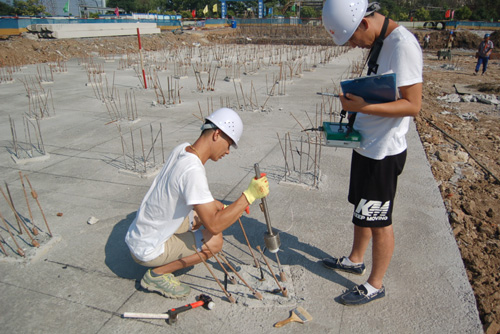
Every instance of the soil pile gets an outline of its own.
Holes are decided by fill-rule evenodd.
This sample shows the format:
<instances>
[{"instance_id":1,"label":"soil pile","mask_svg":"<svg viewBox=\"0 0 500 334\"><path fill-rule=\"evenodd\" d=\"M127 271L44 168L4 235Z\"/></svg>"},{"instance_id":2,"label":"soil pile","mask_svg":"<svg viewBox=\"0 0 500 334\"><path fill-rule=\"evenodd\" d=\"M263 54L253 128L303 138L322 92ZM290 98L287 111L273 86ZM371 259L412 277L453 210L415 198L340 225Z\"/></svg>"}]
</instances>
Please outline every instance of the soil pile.
<instances>
[{"instance_id":1,"label":"soil pile","mask_svg":"<svg viewBox=\"0 0 500 334\"><path fill-rule=\"evenodd\" d=\"M500 87L500 73L497 61L491 60L486 76L473 75L476 62L474 56L475 50L452 56L452 61L437 60L433 52L427 53L425 60L423 102L422 111L416 119L417 128L428 157L434 176L438 183L449 216L449 220L467 270L467 274L473 288L484 327L487 333L496 333L500 331L500 294L499 290L500 274L500 212L499 208L500 184L500 132L498 126L500 119L500 109L498 105L481 102L448 102L466 100L470 95L496 98ZM466 94L456 95L457 90Z\"/></svg>"}]
</instances>

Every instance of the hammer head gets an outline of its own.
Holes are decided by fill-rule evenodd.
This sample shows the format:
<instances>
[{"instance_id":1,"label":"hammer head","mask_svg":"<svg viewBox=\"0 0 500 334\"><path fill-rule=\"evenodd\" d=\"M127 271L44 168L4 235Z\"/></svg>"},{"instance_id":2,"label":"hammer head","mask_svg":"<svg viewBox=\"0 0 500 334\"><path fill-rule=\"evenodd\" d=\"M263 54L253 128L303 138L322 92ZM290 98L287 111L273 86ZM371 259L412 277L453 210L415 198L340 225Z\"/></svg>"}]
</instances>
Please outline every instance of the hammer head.
<instances>
[{"instance_id":1,"label":"hammer head","mask_svg":"<svg viewBox=\"0 0 500 334\"><path fill-rule=\"evenodd\" d=\"M173 314L170 314L169 312L169 319L168 317L167 321L169 324L173 324L177 322L178 316L177 318L178 314L177 313Z\"/></svg>"},{"instance_id":2,"label":"hammer head","mask_svg":"<svg viewBox=\"0 0 500 334\"><path fill-rule=\"evenodd\" d=\"M211 297L207 295L202 294L198 296L198 300L203 301L203 307L210 310L214 307L214 303Z\"/></svg>"}]
</instances>

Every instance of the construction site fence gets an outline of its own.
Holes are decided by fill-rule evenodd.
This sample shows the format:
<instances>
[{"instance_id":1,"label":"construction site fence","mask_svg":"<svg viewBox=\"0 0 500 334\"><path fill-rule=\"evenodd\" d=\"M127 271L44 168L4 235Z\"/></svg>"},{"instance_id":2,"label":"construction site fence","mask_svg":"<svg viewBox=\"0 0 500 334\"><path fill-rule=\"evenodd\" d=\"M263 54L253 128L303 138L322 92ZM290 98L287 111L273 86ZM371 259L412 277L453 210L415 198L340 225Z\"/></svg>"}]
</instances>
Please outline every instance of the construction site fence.
<instances>
[{"instance_id":1,"label":"construction site fence","mask_svg":"<svg viewBox=\"0 0 500 334\"><path fill-rule=\"evenodd\" d=\"M278 17L258 19L227 18L187 19L179 19L167 16L159 15L154 17L143 18L139 16L125 15L118 17L108 16L95 19L91 18L61 17L0 17L0 36L8 36L19 35L28 31L29 26L35 24L66 24L99 23L120 23L153 22L163 31L175 30L184 27L194 26L198 28L209 28L229 27L274 26L293 26L297 27L312 26L322 26L322 21L318 18ZM397 23L409 28L417 29L422 28L444 30L468 29L473 30L500 30L500 22L451 21L428 21L402 22L402 21Z\"/></svg>"},{"instance_id":2,"label":"construction site fence","mask_svg":"<svg viewBox=\"0 0 500 334\"><path fill-rule=\"evenodd\" d=\"M422 28L423 29L448 30L455 30L459 29L470 30L500 30L500 22L491 22L469 21L417 21L405 22L401 21L397 24L407 27L406 28L418 29Z\"/></svg>"},{"instance_id":3,"label":"construction site fence","mask_svg":"<svg viewBox=\"0 0 500 334\"><path fill-rule=\"evenodd\" d=\"M252 19L234 19L235 22L236 20L237 25L301 25L303 21L299 18L295 17L286 18L282 17L284 18L274 18Z\"/></svg>"}]
</instances>

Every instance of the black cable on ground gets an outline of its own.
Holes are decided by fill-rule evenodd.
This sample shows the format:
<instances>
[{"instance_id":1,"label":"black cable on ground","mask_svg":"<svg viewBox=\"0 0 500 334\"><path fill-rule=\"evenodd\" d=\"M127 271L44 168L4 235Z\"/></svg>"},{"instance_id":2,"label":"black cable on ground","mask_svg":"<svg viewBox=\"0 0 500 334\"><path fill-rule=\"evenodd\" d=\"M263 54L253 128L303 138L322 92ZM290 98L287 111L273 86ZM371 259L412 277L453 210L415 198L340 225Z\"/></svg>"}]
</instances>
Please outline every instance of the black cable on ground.
<instances>
[{"instance_id":1,"label":"black cable on ground","mask_svg":"<svg viewBox=\"0 0 500 334\"><path fill-rule=\"evenodd\" d=\"M461 142L454 138L445 131L432 122L431 120L423 116L421 117L438 130L440 131L446 136L454 141L461 146L472 159L482 168L487 172L487 174L494 178L499 185L500 183L500 179L495 175L485 166L479 161L477 159Z\"/></svg>"}]
</instances>

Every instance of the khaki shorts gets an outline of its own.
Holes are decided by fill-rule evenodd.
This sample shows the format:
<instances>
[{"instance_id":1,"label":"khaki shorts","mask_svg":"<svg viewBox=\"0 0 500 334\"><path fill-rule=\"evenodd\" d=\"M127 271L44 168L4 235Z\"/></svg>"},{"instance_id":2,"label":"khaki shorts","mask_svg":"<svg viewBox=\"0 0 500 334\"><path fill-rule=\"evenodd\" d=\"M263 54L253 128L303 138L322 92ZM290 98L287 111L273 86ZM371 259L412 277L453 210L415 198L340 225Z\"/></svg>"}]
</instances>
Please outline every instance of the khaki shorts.
<instances>
[{"instance_id":1,"label":"khaki shorts","mask_svg":"<svg viewBox=\"0 0 500 334\"><path fill-rule=\"evenodd\" d=\"M194 231L191 229L192 225L192 218L189 216L185 218L182 224L176 232L164 244L164 252L155 259L145 262L138 259L132 254L133 259L139 264L148 267L158 267L188 256L192 255L196 253L192 246L195 244L199 252L202 245L202 228Z\"/></svg>"}]
</instances>

